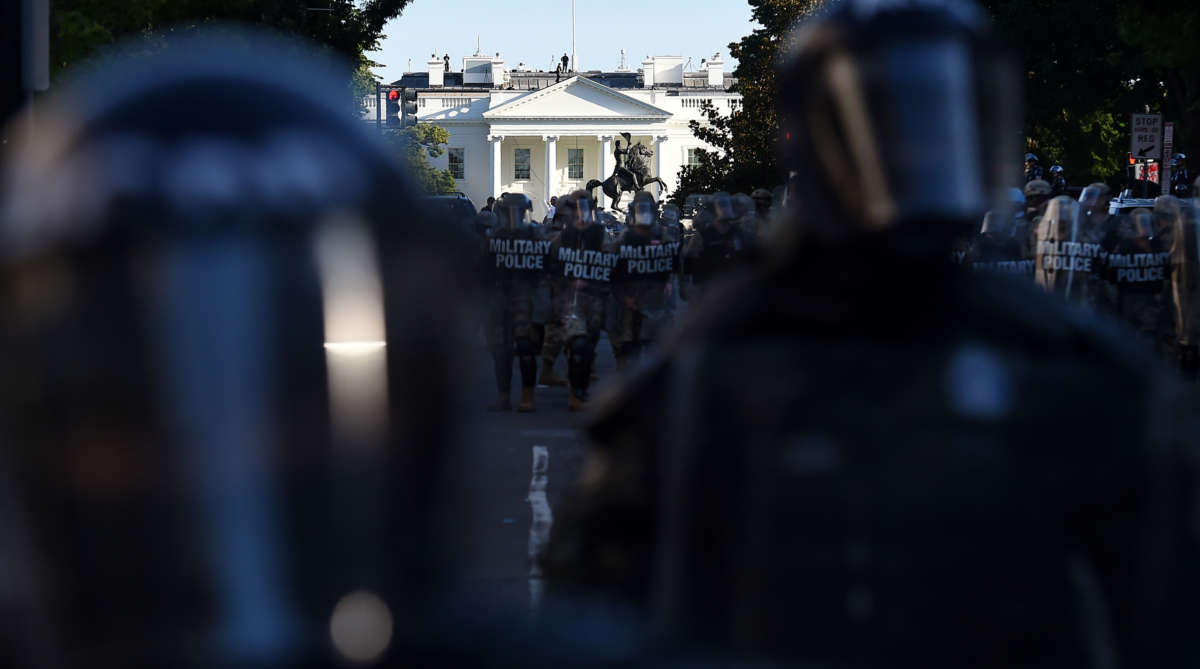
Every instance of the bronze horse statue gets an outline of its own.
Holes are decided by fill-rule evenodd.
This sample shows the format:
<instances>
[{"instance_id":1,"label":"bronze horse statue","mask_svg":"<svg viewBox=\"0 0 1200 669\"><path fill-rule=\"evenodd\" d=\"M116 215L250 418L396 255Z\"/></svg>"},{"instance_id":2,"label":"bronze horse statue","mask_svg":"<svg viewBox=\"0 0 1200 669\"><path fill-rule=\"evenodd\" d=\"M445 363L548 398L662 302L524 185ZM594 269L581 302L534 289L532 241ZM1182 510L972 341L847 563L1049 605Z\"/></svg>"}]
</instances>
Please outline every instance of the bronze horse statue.
<instances>
[{"instance_id":1,"label":"bronze horse statue","mask_svg":"<svg viewBox=\"0 0 1200 669\"><path fill-rule=\"evenodd\" d=\"M638 192L643 190L651 184L658 183L664 191L667 187L666 183L658 177L650 177L648 159L654 155L652 150L639 142L629 147L628 163L627 169L623 170L619 167L615 169L613 174L602 182L595 179L590 180L586 186L586 191L593 192L596 187L601 187L604 193L612 200L611 209L620 212L624 211L619 208L620 201L624 192Z\"/></svg>"}]
</instances>

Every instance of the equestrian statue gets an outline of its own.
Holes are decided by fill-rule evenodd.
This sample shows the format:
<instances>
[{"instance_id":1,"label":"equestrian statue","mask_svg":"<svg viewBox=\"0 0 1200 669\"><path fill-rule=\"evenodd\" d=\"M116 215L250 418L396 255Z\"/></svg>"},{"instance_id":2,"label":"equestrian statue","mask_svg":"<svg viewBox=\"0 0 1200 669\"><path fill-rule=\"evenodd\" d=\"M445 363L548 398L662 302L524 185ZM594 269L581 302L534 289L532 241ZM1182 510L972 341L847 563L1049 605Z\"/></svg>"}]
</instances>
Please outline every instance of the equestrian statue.
<instances>
[{"instance_id":1,"label":"equestrian statue","mask_svg":"<svg viewBox=\"0 0 1200 669\"><path fill-rule=\"evenodd\" d=\"M619 207L620 201L624 192L640 192L651 184L658 183L663 191L667 188L666 183L661 178L649 176L649 159L654 155L653 151L640 142L632 145L630 133L621 133L629 147L623 150L621 140L616 140L614 154L616 165L613 174L603 181L592 179L586 184L586 190L593 191L597 187L601 187L604 193L612 200L611 209L620 212L624 212Z\"/></svg>"}]
</instances>

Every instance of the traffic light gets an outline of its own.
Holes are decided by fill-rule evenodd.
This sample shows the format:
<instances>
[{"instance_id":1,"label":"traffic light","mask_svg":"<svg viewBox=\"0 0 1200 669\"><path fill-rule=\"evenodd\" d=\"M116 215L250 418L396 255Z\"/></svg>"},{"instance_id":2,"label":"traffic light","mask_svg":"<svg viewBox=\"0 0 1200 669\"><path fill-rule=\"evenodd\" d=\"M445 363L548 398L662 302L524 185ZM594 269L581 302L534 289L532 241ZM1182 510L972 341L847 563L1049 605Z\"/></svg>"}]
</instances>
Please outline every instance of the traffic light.
<instances>
[{"instance_id":1,"label":"traffic light","mask_svg":"<svg viewBox=\"0 0 1200 669\"><path fill-rule=\"evenodd\" d=\"M395 127L401 125L401 120L399 116L400 110L400 106L399 102L400 94L398 90L393 89L388 91L387 95L387 99L385 120L388 127Z\"/></svg>"},{"instance_id":2,"label":"traffic light","mask_svg":"<svg viewBox=\"0 0 1200 669\"><path fill-rule=\"evenodd\" d=\"M417 98L417 90L403 89L403 99L402 128L417 124L417 107L418 109Z\"/></svg>"}]
</instances>

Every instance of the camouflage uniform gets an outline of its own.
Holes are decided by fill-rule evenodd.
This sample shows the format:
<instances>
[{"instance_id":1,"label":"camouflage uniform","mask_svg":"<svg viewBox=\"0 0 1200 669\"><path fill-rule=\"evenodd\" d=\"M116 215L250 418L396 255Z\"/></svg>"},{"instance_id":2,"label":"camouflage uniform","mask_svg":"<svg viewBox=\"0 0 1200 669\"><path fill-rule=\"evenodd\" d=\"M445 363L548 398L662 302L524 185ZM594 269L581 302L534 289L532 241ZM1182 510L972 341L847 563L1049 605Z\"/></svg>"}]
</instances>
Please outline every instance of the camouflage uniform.
<instances>
[{"instance_id":1,"label":"camouflage uniform","mask_svg":"<svg viewBox=\"0 0 1200 669\"><path fill-rule=\"evenodd\" d=\"M656 221L653 225L628 227L615 245L622 257L618 265L612 288L614 312L609 336L617 362L618 369L624 368L627 363L638 358L645 343L655 341L670 324L672 315L670 305L673 276L678 267L679 255L677 245L668 257L655 257L662 254L652 249L669 249L673 244L665 241ZM638 264L651 262L665 265L669 263L670 269L649 274L643 273L655 268L637 268ZM643 255L650 258L639 260Z\"/></svg>"},{"instance_id":2,"label":"camouflage uniform","mask_svg":"<svg viewBox=\"0 0 1200 669\"><path fill-rule=\"evenodd\" d=\"M498 243L502 245L488 254L489 289L487 294L488 316L486 329L488 344L493 358L499 399L491 408L495 410L507 410L512 407L509 398L511 390L513 356L517 356L521 376L522 398L520 411L533 411L533 389L536 384L536 356L541 347L540 334L535 324L534 313L545 278L544 252L541 266L535 269L523 267L513 269L500 266L496 256L508 253L520 256L522 261L527 260L524 254L505 250L504 242L546 242L543 227L526 223L504 224L504 212L517 210L512 201L520 200L527 204L528 198L522 194L505 196L501 205L501 223L494 227L488 241L490 247ZM527 209L520 209L522 215L526 215Z\"/></svg>"},{"instance_id":3,"label":"camouflage uniform","mask_svg":"<svg viewBox=\"0 0 1200 669\"><path fill-rule=\"evenodd\" d=\"M609 280L595 280L574 278L563 275L566 264L561 261L560 251L564 249L594 252L611 252L611 247L606 242L606 232L603 225L590 221L582 228L571 222L552 239L550 254L550 269L554 298L554 318L560 325L562 338L568 351L568 380L570 387L569 408L578 411L586 400L596 345L605 324L605 309L610 290ZM585 192L579 191L559 200L561 206L568 216L582 216L584 221L591 220L593 203Z\"/></svg>"}]
</instances>

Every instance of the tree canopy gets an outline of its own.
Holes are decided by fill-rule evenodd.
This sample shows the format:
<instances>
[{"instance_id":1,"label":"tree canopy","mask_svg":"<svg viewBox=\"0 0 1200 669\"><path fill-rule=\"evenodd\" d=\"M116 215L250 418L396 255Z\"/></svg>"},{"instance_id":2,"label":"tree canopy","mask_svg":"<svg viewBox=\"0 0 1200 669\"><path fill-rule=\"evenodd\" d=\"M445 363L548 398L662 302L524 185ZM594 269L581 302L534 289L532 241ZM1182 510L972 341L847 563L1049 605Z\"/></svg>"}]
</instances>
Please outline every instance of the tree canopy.
<instances>
[{"instance_id":1,"label":"tree canopy","mask_svg":"<svg viewBox=\"0 0 1200 669\"><path fill-rule=\"evenodd\" d=\"M778 93L775 71L783 39L798 20L821 6L821 0L749 0L753 19L761 26L737 42L729 44L730 54L739 61L734 73L738 81L732 90L742 95L742 106L728 115L721 115L710 104L704 107L705 122L690 122L693 134L715 147L715 151L701 150L697 152L698 165L683 167L677 178L678 187L672 194L672 200L680 204L689 193L719 190L750 192L755 187L769 187L782 183L784 178L777 166L776 155L779 132L775 104Z\"/></svg>"},{"instance_id":2,"label":"tree canopy","mask_svg":"<svg viewBox=\"0 0 1200 669\"><path fill-rule=\"evenodd\" d=\"M53 3L51 19L51 62L56 73L82 61L102 47L127 38L144 37L147 48L152 48L168 31L186 31L215 22L232 22L262 26L284 33L306 38L355 63L365 62L364 52L377 49L385 24L400 13L412 0L57 0Z\"/></svg>"},{"instance_id":3,"label":"tree canopy","mask_svg":"<svg viewBox=\"0 0 1200 669\"><path fill-rule=\"evenodd\" d=\"M1044 165L1061 164L1073 185L1099 180L1118 186L1123 182L1131 113L1157 112L1176 124L1175 150L1187 153L1200 141L1200 41L1193 37L1200 28L1200 6L1190 3L1163 3L1150 0L981 0L1005 46L1012 50L1024 82L1023 148L1038 154ZM792 25L821 6L821 0L749 0L753 18L761 26L728 47L739 62L735 90L743 95L742 109L724 118L707 109L705 122L692 124L693 133L717 149L698 153L699 164L680 171L675 199L682 200L689 192L736 191L783 181L775 160L779 134L774 108L778 89L774 74L781 45Z\"/></svg>"}]
</instances>

